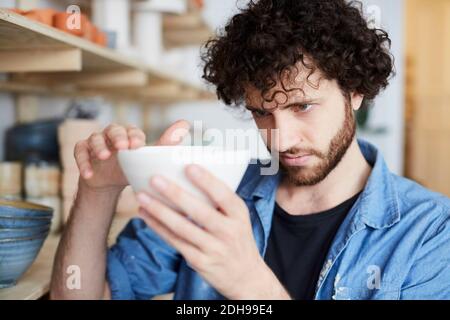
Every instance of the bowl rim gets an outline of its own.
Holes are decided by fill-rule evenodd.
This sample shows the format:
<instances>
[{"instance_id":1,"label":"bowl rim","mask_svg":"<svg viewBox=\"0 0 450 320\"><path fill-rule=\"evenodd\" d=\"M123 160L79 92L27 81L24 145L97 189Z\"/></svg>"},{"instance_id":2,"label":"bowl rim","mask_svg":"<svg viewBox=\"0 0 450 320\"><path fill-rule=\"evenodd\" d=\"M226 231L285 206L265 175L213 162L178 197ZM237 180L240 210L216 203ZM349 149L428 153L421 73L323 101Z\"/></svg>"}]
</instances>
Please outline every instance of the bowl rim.
<instances>
[{"instance_id":1,"label":"bowl rim","mask_svg":"<svg viewBox=\"0 0 450 320\"><path fill-rule=\"evenodd\" d=\"M195 146L175 145L171 146L167 145L161 145L155 146L151 145L147 145L136 149L127 149L119 150L118 153L136 153L149 150L162 150L166 151L171 149L184 150L211 150L218 150L226 152L250 152L250 149L248 148L233 149L219 146Z\"/></svg>"},{"instance_id":2,"label":"bowl rim","mask_svg":"<svg viewBox=\"0 0 450 320\"><path fill-rule=\"evenodd\" d=\"M31 202L15 200L7 200L1 199L0 202L0 207L5 207L15 209L24 210L28 210L42 212L53 212L53 209L50 207L38 204Z\"/></svg>"}]
</instances>

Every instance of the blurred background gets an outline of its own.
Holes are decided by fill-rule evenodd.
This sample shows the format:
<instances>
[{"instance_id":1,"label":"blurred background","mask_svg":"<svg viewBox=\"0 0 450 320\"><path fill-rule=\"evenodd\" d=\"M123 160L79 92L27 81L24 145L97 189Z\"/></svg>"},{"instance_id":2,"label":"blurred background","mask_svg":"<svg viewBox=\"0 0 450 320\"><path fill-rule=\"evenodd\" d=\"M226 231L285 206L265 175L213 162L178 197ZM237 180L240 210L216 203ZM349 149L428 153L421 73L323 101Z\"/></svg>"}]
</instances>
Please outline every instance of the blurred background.
<instances>
[{"instance_id":1,"label":"blurred background","mask_svg":"<svg viewBox=\"0 0 450 320\"><path fill-rule=\"evenodd\" d=\"M169 124L179 119L202 122L195 128L200 135L207 129L256 129L255 125L249 114L227 108L216 99L214 92L201 81L200 46L237 11L237 6L245 5L245 1L227 0L150 0L146 1L128 0L0 0L0 63L0 197L40 202L61 208L61 220L55 228L59 228L66 217L76 190L78 173L72 157L74 143L112 122L127 125L135 125L145 129L150 144ZM418 181L427 187L450 196L450 0L363 0L364 12L370 25L387 29L392 40L392 52L395 57L396 74L388 88L377 99L358 114L359 135L379 146L392 171ZM136 213L133 198L125 195L117 211ZM260 142L250 147L255 157L268 157L264 145ZM78 28L72 29L68 25L78 23ZM81 13L79 21L72 18Z\"/></svg>"}]
</instances>

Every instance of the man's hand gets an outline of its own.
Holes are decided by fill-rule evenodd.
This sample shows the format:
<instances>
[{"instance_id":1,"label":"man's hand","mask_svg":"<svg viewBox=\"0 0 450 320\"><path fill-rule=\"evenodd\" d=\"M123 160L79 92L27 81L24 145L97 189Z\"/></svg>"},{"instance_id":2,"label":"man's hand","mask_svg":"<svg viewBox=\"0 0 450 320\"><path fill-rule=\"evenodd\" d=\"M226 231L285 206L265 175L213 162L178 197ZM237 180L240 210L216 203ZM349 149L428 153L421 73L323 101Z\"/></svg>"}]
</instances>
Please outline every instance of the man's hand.
<instances>
[{"instance_id":1,"label":"man's hand","mask_svg":"<svg viewBox=\"0 0 450 320\"><path fill-rule=\"evenodd\" d=\"M129 184L122 171L118 162L117 156L118 150L137 149L146 145L146 138L145 134L141 129L132 126L128 127L112 124L102 131L92 134L88 139L78 142L75 147L74 154L80 173L80 184L94 191L116 191L119 193ZM189 133L190 123L184 120L180 120L171 125L161 136L155 145L178 145L183 137L182 132L185 134Z\"/></svg>"},{"instance_id":2,"label":"man's hand","mask_svg":"<svg viewBox=\"0 0 450 320\"><path fill-rule=\"evenodd\" d=\"M108 284L106 282L107 240L112 220L116 210L117 201L121 191L128 183L119 166L117 159L117 151L127 149L135 149L145 145L145 133L135 127L126 128L118 125L110 125L103 132L95 133L89 139L78 142L75 152L76 160L81 173L78 191L70 216L57 249L51 283L51 299L98 299L111 296ZM174 145L179 144L183 137L189 133L190 123L184 120L179 120L167 128L156 143L156 145ZM81 290L70 290L66 284L70 275L66 272L71 265L76 265L82 270L81 285Z\"/></svg>"},{"instance_id":3,"label":"man's hand","mask_svg":"<svg viewBox=\"0 0 450 320\"><path fill-rule=\"evenodd\" d=\"M191 267L195 270L209 283L224 296L230 299L291 299L276 277L265 263L260 255L254 239L247 206L240 197L210 173L198 165L188 165L186 169L186 174L191 181L210 198L215 207L199 199L169 180L160 176L153 177L151 181L152 186L157 189L162 196L178 207L181 211L176 211L146 193L139 193L138 198L141 205L140 214L149 226L171 245L181 253Z\"/></svg>"}]
</instances>

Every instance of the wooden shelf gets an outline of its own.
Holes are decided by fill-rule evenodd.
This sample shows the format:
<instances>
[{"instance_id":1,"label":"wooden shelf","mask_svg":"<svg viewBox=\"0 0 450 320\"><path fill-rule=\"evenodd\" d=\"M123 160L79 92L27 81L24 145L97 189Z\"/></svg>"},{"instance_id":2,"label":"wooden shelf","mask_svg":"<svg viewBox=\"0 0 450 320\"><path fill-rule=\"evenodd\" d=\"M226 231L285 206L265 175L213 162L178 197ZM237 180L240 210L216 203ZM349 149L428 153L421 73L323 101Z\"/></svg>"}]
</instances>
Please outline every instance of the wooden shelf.
<instances>
[{"instance_id":1,"label":"wooden shelf","mask_svg":"<svg viewBox=\"0 0 450 320\"><path fill-rule=\"evenodd\" d=\"M19 280L16 286L10 288L0 289L0 300L37 300L49 293L51 274L53 265L53 261L60 238L60 235L49 235L44 244L38 256L28 271ZM129 220L128 218L117 217L113 222L109 238L109 244L112 245L120 232Z\"/></svg>"},{"instance_id":2,"label":"wooden shelf","mask_svg":"<svg viewBox=\"0 0 450 320\"><path fill-rule=\"evenodd\" d=\"M185 100L187 90L190 96L200 100L213 98L212 94L180 79L176 79L167 73L136 59L128 57L113 50L99 46L87 40L31 20L5 9L0 9L0 72L15 74L10 80L0 82L0 90L5 91L15 87L14 93L19 91L35 93L37 91L41 94L65 94L82 95L87 87L90 94L102 95L112 92L104 89L116 89L124 86L133 87L132 93L124 95L128 99L147 100L154 99L158 102L159 96L145 94L148 89L154 86L158 88L165 87L169 84L178 86L179 92L170 91L170 101ZM162 101L167 101L167 94L162 91L161 96ZM131 90L122 90L114 96L123 96L124 91L129 92ZM19 82L15 76L18 74L22 76Z\"/></svg>"}]
</instances>

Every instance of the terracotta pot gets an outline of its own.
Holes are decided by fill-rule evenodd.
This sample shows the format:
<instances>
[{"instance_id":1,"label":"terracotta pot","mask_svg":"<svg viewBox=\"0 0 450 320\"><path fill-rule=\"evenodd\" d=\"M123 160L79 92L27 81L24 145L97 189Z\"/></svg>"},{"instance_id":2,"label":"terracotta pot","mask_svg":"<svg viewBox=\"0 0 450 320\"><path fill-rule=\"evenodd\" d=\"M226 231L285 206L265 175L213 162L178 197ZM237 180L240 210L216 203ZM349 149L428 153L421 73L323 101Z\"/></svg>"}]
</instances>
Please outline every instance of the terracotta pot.
<instances>
[{"instance_id":1,"label":"terracotta pot","mask_svg":"<svg viewBox=\"0 0 450 320\"><path fill-rule=\"evenodd\" d=\"M101 46L106 47L108 43L108 38L106 33L99 30L98 30L96 34L95 41L95 43Z\"/></svg>"},{"instance_id":2,"label":"terracotta pot","mask_svg":"<svg viewBox=\"0 0 450 320\"><path fill-rule=\"evenodd\" d=\"M23 15L28 18L47 25L52 27L53 23L53 19L56 13L57 13L55 10L51 9L38 9L34 10L26 11Z\"/></svg>"},{"instance_id":3,"label":"terracotta pot","mask_svg":"<svg viewBox=\"0 0 450 320\"><path fill-rule=\"evenodd\" d=\"M68 20L71 22L69 19L72 19L72 14L69 14L64 12L60 12L60 13L55 14L53 21L53 26L61 30L74 35L79 36L84 36L86 29L88 21L87 17L83 14L81 14L80 21L80 27L78 28L70 28L67 24Z\"/></svg>"},{"instance_id":4,"label":"terracotta pot","mask_svg":"<svg viewBox=\"0 0 450 320\"><path fill-rule=\"evenodd\" d=\"M96 37L97 29L90 21L87 21L85 31L83 37L88 40L94 42Z\"/></svg>"},{"instance_id":5,"label":"terracotta pot","mask_svg":"<svg viewBox=\"0 0 450 320\"><path fill-rule=\"evenodd\" d=\"M203 9L204 5L204 0L190 0L188 4L189 4L189 8L192 10L199 10Z\"/></svg>"}]
</instances>

